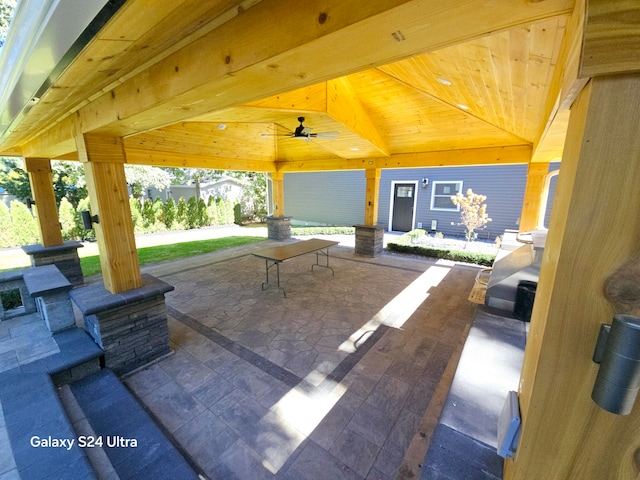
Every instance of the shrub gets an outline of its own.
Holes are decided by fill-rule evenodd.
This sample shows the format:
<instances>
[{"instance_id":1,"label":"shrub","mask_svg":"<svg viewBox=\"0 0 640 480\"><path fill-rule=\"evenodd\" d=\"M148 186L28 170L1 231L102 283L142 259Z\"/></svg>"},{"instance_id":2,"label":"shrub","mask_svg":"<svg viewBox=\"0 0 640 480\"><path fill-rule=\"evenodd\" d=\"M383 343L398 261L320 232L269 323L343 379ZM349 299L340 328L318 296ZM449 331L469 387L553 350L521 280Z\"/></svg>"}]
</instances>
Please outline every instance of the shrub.
<instances>
[{"instance_id":1,"label":"shrub","mask_svg":"<svg viewBox=\"0 0 640 480\"><path fill-rule=\"evenodd\" d=\"M154 201L153 206L153 210L155 219L154 223L159 224L165 225L164 216L164 204L161 198L157 197Z\"/></svg>"},{"instance_id":2,"label":"shrub","mask_svg":"<svg viewBox=\"0 0 640 480\"><path fill-rule=\"evenodd\" d=\"M12 200L10 203L10 209L12 228L14 235L14 239L17 245L29 245L39 243L40 239L39 231L34 217L25 204L17 200Z\"/></svg>"},{"instance_id":3,"label":"shrub","mask_svg":"<svg viewBox=\"0 0 640 480\"><path fill-rule=\"evenodd\" d=\"M11 215L8 207L3 203L5 202L0 202L0 231L4 232L0 237L0 248L10 247L16 245L14 238L12 226L11 221Z\"/></svg>"},{"instance_id":4,"label":"shrub","mask_svg":"<svg viewBox=\"0 0 640 480\"><path fill-rule=\"evenodd\" d=\"M184 197L180 197L177 206L177 215L176 220L180 226L180 228L185 228L187 225L187 205L186 201Z\"/></svg>"},{"instance_id":5,"label":"shrub","mask_svg":"<svg viewBox=\"0 0 640 480\"><path fill-rule=\"evenodd\" d=\"M456 250L442 249L418 246L416 245L404 245L396 243L387 243L387 250L398 253L405 253L429 257L476 264L484 266L492 266L495 259L495 255L490 254Z\"/></svg>"},{"instance_id":6,"label":"shrub","mask_svg":"<svg viewBox=\"0 0 640 480\"><path fill-rule=\"evenodd\" d=\"M203 199L199 199L197 203L198 217L198 227L202 227L210 225L210 219L208 213L207 207L205 202Z\"/></svg>"},{"instance_id":7,"label":"shrub","mask_svg":"<svg viewBox=\"0 0 640 480\"><path fill-rule=\"evenodd\" d=\"M152 229L155 224L155 214L153 206L153 202L151 199L147 198L144 202L142 206L142 222L145 233L146 232Z\"/></svg>"},{"instance_id":8,"label":"shrub","mask_svg":"<svg viewBox=\"0 0 640 480\"><path fill-rule=\"evenodd\" d=\"M195 196L191 196L187 202L186 221L186 226L190 229L198 227L198 206L197 201Z\"/></svg>"},{"instance_id":9,"label":"shrub","mask_svg":"<svg viewBox=\"0 0 640 480\"><path fill-rule=\"evenodd\" d=\"M134 197L129 197L129 203L132 217L132 221L134 228L134 233L138 234L144 232L144 225L140 203L138 199Z\"/></svg>"},{"instance_id":10,"label":"shrub","mask_svg":"<svg viewBox=\"0 0 640 480\"><path fill-rule=\"evenodd\" d=\"M234 219L233 223L240 225L242 224L242 208L240 204L236 204L233 208Z\"/></svg>"},{"instance_id":11,"label":"shrub","mask_svg":"<svg viewBox=\"0 0 640 480\"><path fill-rule=\"evenodd\" d=\"M64 240L70 240L78 238L78 228L76 220L77 212L73 206L66 197L63 197L60 202L59 209L59 218L61 226L61 232Z\"/></svg>"},{"instance_id":12,"label":"shrub","mask_svg":"<svg viewBox=\"0 0 640 480\"><path fill-rule=\"evenodd\" d=\"M167 229L171 229L176 221L177 212L176 207L175 201L171 197L164 203L163 210L163 217L164 223Z\"/></svg>"}]
</instances>

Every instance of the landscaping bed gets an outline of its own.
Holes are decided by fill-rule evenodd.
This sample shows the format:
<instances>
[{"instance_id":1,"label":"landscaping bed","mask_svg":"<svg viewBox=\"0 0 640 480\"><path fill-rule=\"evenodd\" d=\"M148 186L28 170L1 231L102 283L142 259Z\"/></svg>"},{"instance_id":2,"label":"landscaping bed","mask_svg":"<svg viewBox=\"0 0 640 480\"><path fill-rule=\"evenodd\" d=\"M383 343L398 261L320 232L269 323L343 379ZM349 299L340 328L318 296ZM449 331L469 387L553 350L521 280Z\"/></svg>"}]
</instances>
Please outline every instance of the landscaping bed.
<instances>
[{"instance_id":1,"label":"landscaping bed","mask_svg":"<svg viewBox=\"0 0 640 480\"><path fill-rule=\"evenodd\" d=\"M469 242L456 238L444 237L440 235L429 235L424 229L417 229L406 233L394 241L387 244L388 251L392 252L418 255L428 257L476 264L484 266L492 266L499 247L496 242L477 241Z\"/></svg>"}]
</instances>

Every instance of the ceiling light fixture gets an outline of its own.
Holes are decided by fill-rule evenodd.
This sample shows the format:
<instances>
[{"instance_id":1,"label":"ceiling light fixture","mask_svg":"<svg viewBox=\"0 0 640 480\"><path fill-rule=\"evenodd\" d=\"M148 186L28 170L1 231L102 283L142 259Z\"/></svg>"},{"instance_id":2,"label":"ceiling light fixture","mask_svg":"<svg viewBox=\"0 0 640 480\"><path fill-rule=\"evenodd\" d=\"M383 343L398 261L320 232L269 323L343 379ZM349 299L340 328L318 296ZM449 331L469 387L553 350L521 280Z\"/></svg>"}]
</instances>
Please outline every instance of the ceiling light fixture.
<instances>
[{"instance_id":1,"label":"ceiling light fixture","mask_svg":"<svg viewBox=\"0 0 640 480\"><path fill-rule=\"evenodd\" d=\"M218 123L217 128L219 130L225 130L227 128L226 124L221 124L223 123L219 124Z\"/></svg>"},{"instance_id":2,"label":"ceiling light fixture","mask_svg":"<svg viewBox=\"0 0 640 480\"><path fill-rule=\"evenodd\" d=\"M452 85L452 82L447 79L440 77L438 77L437 80L440 83L444 85L448 86Z\"/></svg>"},{"instance_id":3,"label":"ceiling light fixture","mask_svg":"<svg viewBox=\"0 0 640 480\"><path fill-rule=\"evenodd\" d=\"M469 110L469 107L467 105L463 104L457 104L457 106L461 109L465 110Z\"/></svg>"}]
</instances>

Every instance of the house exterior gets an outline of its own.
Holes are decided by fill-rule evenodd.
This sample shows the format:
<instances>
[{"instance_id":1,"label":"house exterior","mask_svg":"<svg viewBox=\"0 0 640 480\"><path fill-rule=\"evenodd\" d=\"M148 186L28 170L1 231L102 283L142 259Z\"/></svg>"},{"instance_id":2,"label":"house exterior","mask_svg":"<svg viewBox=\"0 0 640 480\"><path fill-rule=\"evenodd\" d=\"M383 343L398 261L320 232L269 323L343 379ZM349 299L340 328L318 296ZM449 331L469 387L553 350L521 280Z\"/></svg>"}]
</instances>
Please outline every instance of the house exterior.
<instances>
[{"instance_id":1,"label":"house exterior","mask_svg":"<svg viewBox=\"0 0 640 480\"><path fill-rule=\"evenodd\" d=\"M487 212L492 219L485 229L478 231L479 238L494 239L508 229L518 229L527 178L527 165L486 166L407 169L389 169L382 172L380 180L378 223L386 226L388 231L408 231L419 227L431 232L441 232L446 235L464 235L465 226L460 225L460 210L449 199L457 192L466 193L467 189L486 196ZM327 172L292 173L285 176L285 211L292 216L292 224L313 225L353 225L362 223L364 215L364 205L361 200L365 197L366 180L361 171L334 171ZM545 227L548 223L557 176L550 179L549 196L545 211ZM559 163L551 163L549 169L551 173L559 168Z\"/></svg>"},{"instance_id":2,"label":"house exterior","mask_svg":"<svg viewBox=\"0 0 640 480\"><path fill-rule=\"evenodd\" d=\"M210 197L217 198L238 203L244 191L245 183L240 180L230 177L224 177L217 180L208 182L204 182L200 184L200 197L207 203ZM171 197L177 203L182 196L186 199L196 195L196 185L192 183L188 184L172 185L167 189L161 191L154 188L149 189L146 196L153 199L160 196L164 201Z\"/></svg>"}]
</instances>

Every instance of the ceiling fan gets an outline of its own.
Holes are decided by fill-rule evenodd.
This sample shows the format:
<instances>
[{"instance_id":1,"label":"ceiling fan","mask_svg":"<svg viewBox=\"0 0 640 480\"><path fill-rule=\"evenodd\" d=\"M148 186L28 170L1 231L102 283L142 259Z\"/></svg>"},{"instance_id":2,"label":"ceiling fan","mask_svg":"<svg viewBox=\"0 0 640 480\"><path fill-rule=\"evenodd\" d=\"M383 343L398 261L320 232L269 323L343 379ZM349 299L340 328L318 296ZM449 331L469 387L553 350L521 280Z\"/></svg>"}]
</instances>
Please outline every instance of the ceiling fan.
<instances>
[{"instance_id":1,"label":"ceiling fan","mask_svg":"<svg viewBox=\"0 0 640 480\"><path fill-rule=\"evenodd\" d=\"M300 124L294 131L286 133L278 134L272 134L264 133L261 135L262 137L273 136L281 136L294 138L303 140L309 142L313 139L320 139L331 140L335 139L339 132L335 131L311 133L312 128L306 127L302 124L306 119L302 116L297 118Z\"/></svg>"}]
</instances>

